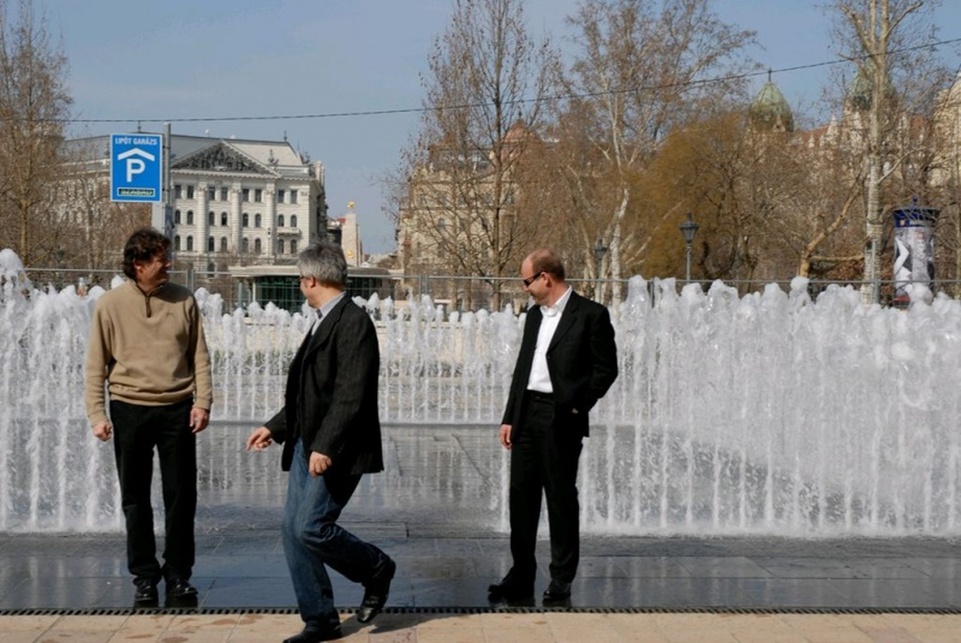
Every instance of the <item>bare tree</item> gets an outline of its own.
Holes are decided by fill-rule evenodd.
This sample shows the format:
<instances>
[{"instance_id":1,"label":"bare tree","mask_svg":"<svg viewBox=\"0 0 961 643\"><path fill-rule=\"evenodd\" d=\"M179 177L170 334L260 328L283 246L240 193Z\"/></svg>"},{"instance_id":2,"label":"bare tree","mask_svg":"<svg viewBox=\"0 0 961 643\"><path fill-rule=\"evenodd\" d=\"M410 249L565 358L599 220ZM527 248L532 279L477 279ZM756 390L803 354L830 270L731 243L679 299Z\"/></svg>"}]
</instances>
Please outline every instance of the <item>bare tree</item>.
<instances>
[{"instance_id":1,"label":"bare tree","mask_svg":"<svg viewBox=\"0 0 961 643\"><path fill-rule=\"evenodd\" d=\"M645 206L637 200L638 174L651 163L661 142L673 127L688 120L693 112L708 110L741 93L744 82L734 77L748 65L735 57L753 38L753 32L738 30L720 20L710 9L709 0L587 0L569 21L579 32L574 62L564 76L565 95L570 97L562 109L576 118L558 119L575 127L557 134L562 141L584 136L593 152L568 158L572 181L582 183L572 192L586 197L603 193L605 200L580 203L585 256L591 255L596 235L609 249L604 267L615 280L615 298L619 298L619 281L625 264L641 257L650 244L652 225L629 225L630 216L639 216ZM602 193L583 184L601 182L605 187ZM655 224L671 213L652 213ZM576 153L587 146L574 144L568 148ZM730 79L705 82L714 77Z\"/></svg>"},{"instance_id":2,"label":"bare tree","mask_svg":"<svg viewBox=\"0 0 961 643\"><path fill-rule=\"evenodd\" d=\"M513 272L530 239L525 213L518 211L518 185L515 171L530 144L538 140L536 134L549 86L553 56L547 39L537 44L530 35L524 20L522 0L455 0L454 12L448 30L436 41L426 80L425 113L418 138L405 153L404 172L409 178L400 215L402 253L407 259L407 269L442 268L457 274L490 278L495 308L499 306L500 277Z\"/></svg>"},{"instance_id":3,"label":"bare tree","mask_svg":"<svg viewBox=\"0 0 961 643\"><path fill-rule=\"evenodd\" d=\"M856 110L862 130L865 206L865 242L862 299L866 304L879 301L879 264L884 226L883 214L891 204L884 204L881 185L898 171L910 152L896 145L897 132L905 127L905 118L931 110L933 93L941 88L931 47L925 47L936 41L937 26L932 14L939 0L836 0L833 7L836 20L834 36L843 56L853 62L857 70L854 86L849 87L849 99Z\"/></svg>"},{"instance_id":4,"label":"bare tree","mask_svg":"<svg viewBox=\"0 0 961 643\"><path fill-rule=\"evenodd\" d=\"M61 49L52 45L45 18L36 18L31 0L20 0L16 18L11 18L9 7L4 0L0 0L0 178L0 245L13 247L25 264L48 261L55 251L56 220L51 217L53 191L50 186L57 180L60 170L60 152L63 139L63 125L72 102L65 85L66 59Z\"/></svg>"}]
</instances>

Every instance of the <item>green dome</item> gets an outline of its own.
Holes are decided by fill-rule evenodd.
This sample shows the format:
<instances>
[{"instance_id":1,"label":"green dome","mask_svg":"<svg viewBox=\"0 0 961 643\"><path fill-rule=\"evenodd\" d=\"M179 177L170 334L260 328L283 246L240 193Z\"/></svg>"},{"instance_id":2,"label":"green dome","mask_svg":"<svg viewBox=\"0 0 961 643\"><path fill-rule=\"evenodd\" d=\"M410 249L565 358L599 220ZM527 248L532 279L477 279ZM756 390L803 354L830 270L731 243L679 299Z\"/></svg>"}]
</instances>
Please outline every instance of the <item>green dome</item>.
<instances>
[{"instance_id":1,"label":"green dome","mask_svg":"<svg viewBox=\"0 0 961 643\"><path fill-rule=\"evenodd\" d=\"M793 112L783 94L771 80L769 71L769 78L755 98L749 109L749 113L752 123L756 126L778 131L786 131L790 132L794 130Z\"/></svg>"}]
</instances>

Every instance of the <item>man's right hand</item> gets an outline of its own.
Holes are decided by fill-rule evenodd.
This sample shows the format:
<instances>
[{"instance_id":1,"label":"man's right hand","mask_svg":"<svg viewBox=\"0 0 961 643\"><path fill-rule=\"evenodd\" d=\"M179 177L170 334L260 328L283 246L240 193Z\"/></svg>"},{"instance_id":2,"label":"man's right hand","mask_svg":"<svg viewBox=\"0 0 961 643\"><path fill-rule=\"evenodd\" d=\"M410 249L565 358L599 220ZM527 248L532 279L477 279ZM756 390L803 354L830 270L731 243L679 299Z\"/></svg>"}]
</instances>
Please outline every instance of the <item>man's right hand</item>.
<instances>
[{"instance_id":1,"label":"man's right hand","mask_svg":"<svg viewBox=\"0 0 961 643\"><path fill-rule=\"evenodd\" d=\"M264 450L272 444L272 439L270 430L266 426L261 426L253 431L248 438L246 444L246 448L248 451L253 450Z\"/></svg>"},{"instance_id":2,"label":"man's right hand","mask_svg":"<svg viewBox=\"0 0 961 643\"><path fill-rule=\"evenodd\" d=\"M511 440L511 433L512 425L503 424L500 426L499 437L499 441L506 449L510 450L512 445Z\"/></svg>"},{"instance_id":3,"label":"man's right hand","mask_svg":"<svg viewBox=\"0 0 961 643\"><path fill-rule=\"evenodd\" d=\"M107 441L111 438L112 430L112 426L109 420L103 420L92 426L92 431L95 437L102 441Z\"/></svg>"}]
</instances>

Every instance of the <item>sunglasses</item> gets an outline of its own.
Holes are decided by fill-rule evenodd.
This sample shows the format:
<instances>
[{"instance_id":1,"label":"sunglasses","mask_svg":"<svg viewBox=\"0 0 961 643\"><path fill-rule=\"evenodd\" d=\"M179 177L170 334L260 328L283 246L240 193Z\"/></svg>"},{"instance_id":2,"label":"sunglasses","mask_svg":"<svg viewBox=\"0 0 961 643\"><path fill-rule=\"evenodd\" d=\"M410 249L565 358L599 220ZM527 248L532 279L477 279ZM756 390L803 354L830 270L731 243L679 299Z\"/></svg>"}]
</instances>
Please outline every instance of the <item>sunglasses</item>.
<instances>
[{"instance_id":1,"label":"sunglasses","mask_svg":"<svg viewBox=\"0 0 961 643\"><path fill-rule=\"evenodd\" d=\"M528 278L522 278L522 282L525 288L529 288L533 282L537 280L541 276L543 275L543 271L541 271L532 276Z\"/></svg>"}]
</instances>

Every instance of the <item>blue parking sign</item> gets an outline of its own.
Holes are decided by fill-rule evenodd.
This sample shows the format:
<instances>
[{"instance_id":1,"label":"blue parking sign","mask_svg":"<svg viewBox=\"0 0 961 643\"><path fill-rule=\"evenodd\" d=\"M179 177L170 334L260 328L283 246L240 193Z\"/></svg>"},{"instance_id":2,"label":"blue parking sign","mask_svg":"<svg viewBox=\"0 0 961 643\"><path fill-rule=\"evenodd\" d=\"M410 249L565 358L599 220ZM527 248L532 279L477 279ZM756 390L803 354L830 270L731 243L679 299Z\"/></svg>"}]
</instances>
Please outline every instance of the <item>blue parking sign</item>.
<instances>
[{"instance_id":1,"label":"blue parking sign","mask_svg":"<svg viewBox=\"0 0 961 643\"><path fill-rule=\"evenodd\" d=\"M112 134L110 147L111 169L111 202L160 202L162 198L162 135L136 133L138 134Z\"/></svg>"}]
</instances>

